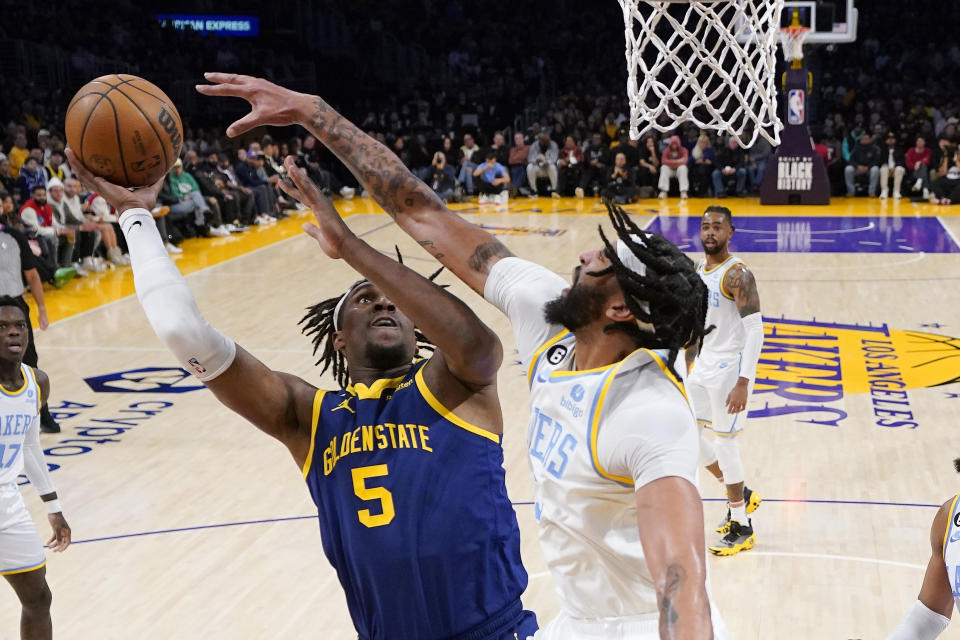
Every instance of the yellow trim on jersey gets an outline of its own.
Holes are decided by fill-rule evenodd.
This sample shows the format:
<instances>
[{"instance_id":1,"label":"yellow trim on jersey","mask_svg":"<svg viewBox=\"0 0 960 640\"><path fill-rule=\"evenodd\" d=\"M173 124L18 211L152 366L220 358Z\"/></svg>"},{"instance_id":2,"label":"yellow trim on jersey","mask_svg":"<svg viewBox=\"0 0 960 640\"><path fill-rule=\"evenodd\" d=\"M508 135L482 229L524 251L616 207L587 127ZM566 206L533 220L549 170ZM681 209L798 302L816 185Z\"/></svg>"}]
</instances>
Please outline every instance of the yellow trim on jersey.
<instances>
[{"instance_id":1,"label":"yellow trim on jersey","mask_svg":"<svg viewBox=\"0 0 960 640\"><path fill-rule=\"evenodd\" d=\"M706 261L704 261L703 266L703 274L711 274L731 260L736 257L731 255L724 262L720 263L711 269L706 268Z\"/></svg>"},{"instance_id":2,"label":"yellow trim on jersey","mask_svg":"<svg viewBox=\"0 0 960 640\"><path fill-rule=\"evenodd\" d=\"M26 366L21 364L21 372L24 378L23 385L18 389L14 391L9 390L4 387L0 384L0 393L7 396L16 396L20 394L26 389L27 385L27 376L23 372L23 366Z\"/></svg>"},{"instance_id":3,"label":"yellow trim on jersey","mask_svg":"<svg viewBox=\"0 0 960 640\"><path fill-rule=\"evenodd\" d=\"M945 556L945 551L948 535L953 525L954 515L958 499L960 499L960 494L957 494L951 503L947 526L944 533L943 539L941 556Z\"/></svg>"},{"instance_id":4,"label":"yellow trim on jersey","mask_svg":"<svg viewBox=\"0 0 960 640\"><path fill-rule=\"evenodd\" d=\"M604 469L600 463L598 453L599 422L603 404L612 381L614 380L619 369L627 359L627 357L614 365L612 370L602 385L600 391L595 398L592 410L593 418L591 422L590 433L591 441L590 446L594 467L601 476L619 483L629 485L633 485L633 479L619 476L613 474Z\"/></svg>"},{"instance_id":5,"label":"yellow trim on jersey","mask_svg":"<svg viewBox=\"0 0 960 640\"><path fill-rule=\"evenodd\" d=\"M37 565L14 570L0 572L0 575L6 576L11 575L19 574L37 570L43 568L46 564L46 559Z\"/></svg>"},{"instance_id":6,"label":"yellow trim on jersey","mask_svg":"<svg viewBox=\"0 0 960 640\"><path fill-rule=\"evenodd\" d=\"M558 342L570 332L566 330L564 330L559 333L548 340L536 350L531 359L529 366L527 375L528 383L532 379L535 366L544 351Z\"/></svg>"},{"instance_id":7,"label":"yellow trim on jersey","mask_svg":"<svg viewBox=\"0 0 960 640\"><path fill-rule=\"evenodd\" d=\"M380 398L384 391L396 389L406 377L406 375L394 378L376 380L369 387L363 383L354 383L347 388L348 392L356 395L360 399L376 399Z\"/></svg>"},{"instance_id":8,"label":"yellow trim on jersey","mask_svg":"<svg viewBox=\"0 0 960 640\"><path fill-rule=\"evenodd\" d=\"M27 368L31 375L33 379L34 383L37 393L37 403L38 411L40 411L42 407L41 389L37 380L35 370L31 367L27 365L21 365Z\"/></svg>"},{"instance_id":9,"label":"yellow trim on jersey","mask_svg":"<svg viewBox=\"0 0 960 640\"><path fill-rule=\"evenodd\" d=\"M305 481L311 467L315 444L316 432L318 428L323 397L325 396L326 390L317 389L313 402L310 441L307 455L302 468L303 477Z\"/></svg>"},{"instance_id":10,"label":"yellow trim on jersey","mask_svg":"<svg viewBox=\"0 0 960 640\"><path fill-rule=\"evenodd\" d=\"M726 275L729 271L731 269L738 264L743 264L742 261L737 261L727 267L727 268L723 273L720 278L720 290L723 296L730 300L734 300L734 297L727 293L724 287L724 280Z\"/></svg>"},{"instance_id":11,"label":"yellow trim on jersey","mask_svg":"<svg viewBox=\"0 0 960 640\"><path fill-rule=\"evenodd\" d=\"M445 419L453 424L470 432L490 440L498 444L500 443L500 437L494 433L465 421L460 418L442 404L439 401L430 390L423 379L423 367L421 367L415 375L416 384L422 396L431 407L435 411Z\"/></svg>"},{"instance_id":12,"label":"yellow trim on jersey","mask_svg":"<svg viewBox=\"0 0 960 640\"><path fill-rule=\"evenodd\" d=\"M657 353L648 349L643 349L643 351L647 352L658 365L666 376L677 388L688 402L689 404L689 400L682 381L673 374L665 362L660 357Z\"/></svg>"}]
</instances>

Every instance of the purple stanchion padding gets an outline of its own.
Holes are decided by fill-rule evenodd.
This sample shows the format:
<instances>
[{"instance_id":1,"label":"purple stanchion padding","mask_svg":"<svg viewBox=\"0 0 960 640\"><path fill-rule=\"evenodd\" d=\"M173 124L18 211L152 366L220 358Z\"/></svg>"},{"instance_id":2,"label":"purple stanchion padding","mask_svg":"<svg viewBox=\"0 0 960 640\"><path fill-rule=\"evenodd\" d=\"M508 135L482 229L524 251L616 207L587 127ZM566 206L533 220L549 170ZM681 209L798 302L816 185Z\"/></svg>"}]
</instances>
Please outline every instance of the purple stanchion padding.
<instances>
[{"instance_id":1,"label":"purple stanchion padding","mask_svg":"<svg viewBox=\"0 0 960 640\"><path fill-rule=\"evenodd\" d=\"M835 217L831 216L791 217L771 217L735 217L736 230L731 241L731 250L735 252L826 253L960 253L960 247L937 217ZM699 235L700 217L657 217L647 226L648 230L661 234L683 250L689 252L702 252Z\"/></svg>"},{"instance_id":2,"label":"purple stanchion padding","mask_svg":"<svg viewBox=\"0 0 960 640\"><path fill-rule=\"evenodd\" d=\"M815 153L807 121L806 99L811 83L809 72L802 68L788 70L785 75L784 92L786 97L783 120L784 129L781 133L781 144L768 162L761 187L761 205L824 205L830 203L830 186L826 167L822 158Z\"/></svg>"}]
</instances>

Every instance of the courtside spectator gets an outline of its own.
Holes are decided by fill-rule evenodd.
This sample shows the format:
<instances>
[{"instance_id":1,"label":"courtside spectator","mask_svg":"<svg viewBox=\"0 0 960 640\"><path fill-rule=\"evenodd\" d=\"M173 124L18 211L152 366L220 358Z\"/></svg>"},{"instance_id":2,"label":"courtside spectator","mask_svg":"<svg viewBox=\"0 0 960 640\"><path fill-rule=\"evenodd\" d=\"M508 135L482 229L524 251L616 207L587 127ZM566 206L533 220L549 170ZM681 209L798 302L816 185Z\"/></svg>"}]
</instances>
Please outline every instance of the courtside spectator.
<instances>
[{"instance_id":1,"label":"courtside spectator","mask_svg":"<svg viewBox=\"0 0 960 640\"><path fill-rule=\"evenodd\" d=\"M46 173L36 158L28 156L21 167L19 173L17 180L17 189L20 195L21 202L26 202L31 196L35 187L40 186L46 187L47 178Z\"/></svg>"},{"instance_id":2,"label":"courtside spectator","mask_svg":"<svg viewBox=\"0 0 960 640\"><path fill-rule=\"evenodd\" d=\"M610 173L610 161L609 146L604 144L602 134L594 133L584 155L585 161L580 185L575 191L576 197L583 198L585 191L590 191L594 196L598 196L601 190L606 186Z\"/></svg>"},{"instance_id":3,"label":"courtside spectator","mask_svg":"<svg viewBox=\"0 0 960 640\"><path fill-rule=\"evenodd\" d=\"M652 136L648 135L642 140L638 150L638 170L636 173L636 179L637 185L642 192L646 191L649 192L641 197L651 197L657 184L661 164L656 142Z\"/></svg>"},{"instance_id":4,"label":"courtside spectator","mask_svg":"<svg viewBox=\"0 0 960 640\"><path fill-rule=\"evenodd\" d=\"M745 167L746 161L746 153L739 145L736 139L732 136L727 139L727 144L716 153L716 166L712 173L712 180L715 197L722 198L726 196L726 186L730 180L735 179L736 196L741 197L745 195L747 172Z\"/></svg>"},{"instance_id":5,"label":"courtside spectator","mask_svg":"<svg viewBox=\"0 0 960 640\"><path fill-rule=\"evenodd\" d=\"M573 136L566 136L563 149L560 149L557 163L558 171L558 189L561 195L566 196L574 195L574 191L579 185L583 167L584 157L583 151L576 142Z\"/></svg>"},{"instance_id":6,"label":"courtside spectator","mask_svg":"<svg viewBox=\"0 0 960 640\"><path fill-rule=\"evenodd\" d=\"M506 168L496 160L496 150L488 149L484 155L485 162L477 167L474 171L474 177L478 179L477 185L480 193L479 203L487 203L508 204L508 191L510 180L509 173Z\"/></svg>"},{"instance_id":7,"label":"courtside spectator","mask_svg":"<svg viewBox=\"0 0 960 640\"><path fill-rule=\"evenodd\" d=\"M696 197L702 197L706 194L714 168L714 152L709 136L705 134L699 136L690 154L690 175L691 189Z\"/></svg>"},{"instance_id":8,"label":"courtside spectator","mask_svg":"<svg viewBox=\"0 0 960 640\"><path fill-rule=\"evenodd\" d=\"M898 147L896 135L892 130L887 135L885 141L886 149L883 155L883 160L880 166L880 199L888 198L888 183L891 173L893 177L893 199L901 198L902 181L905 174L905 153Z\"/></svg>"},{"instance_id":9,"label":"courtside spectator","mask_svg":"<svg viewBox=\"0 0 960 640\"><path fill-rule=\"evenodd\" d=\"M449 202L453 200L455 196L456 181L454 168L447 164L445 155L441 150L434 154L430 169L430 174L427 178L427 182L430 186L444 202Z\"/></svg>"},{"instance_id":10,"label":"courtside spectator","mask_svg":"<svg viewBox=\"0 0 960 640\"><path fill-rule=\"evenodd\" d=\"M635 201L638 196L638 190L633 175L633 170L629 167L626 154L622 152L618 152L615 157L614 165L606 187L603 192L603 196L618 204L627 204Z\"/></svg>"},{"instance_id":11,"label":"courtside spectator","mask_svg":"<svg viewBox=\"0 0 960 640\"><path fill-rule=\"evenodd\" d=\"M881 151L873 142L872 137L868 134L864 134L851 152L849 164L845 167L845 180L847 191L847 197L852 197L855 193L855 178L869 177L868 196L873 196L876 192L879 180L880 170L880 165L883 160Z\"/></svg>"},{"instance_id":12,"label":"courtside spectator","mask_svg":"<svg viewBox=\"0 0 960 640\"><path fill-rule=\"evenodd\" d=\"M468 195L474 195L473 173L476 168L480 153L480 148L476 143L472 135L468 133L463 136L464 143L459 150L459 161L460 171L458 177L458 181L463 185Z\"/></svg>"},{"instance_id":13,"label":"courtside spectator","mask_svg":"<svg viewBox=\"0 0 960 640\"><path fill-rule=\"evenodd\" d=\"M528 153L527 178L532 195L538 195L538 178L544 177L549 180L549 192L551 196L557 198L558 179L557 162L559 155L558 145L553 141L547 133L540 133L536 141L531 145Z\"/></svg>"},{"instance_id":14,"label":"courtside spectator","mask_svg":"<svg viewBox=\"0 0 960 640\"><path fill-rule=\"evenodd\" d=\"M758 192L762 184L768 162L773 152L772 146L764 137L760 136L748 150L748 159L747 164L748 174L751 185L751 189Z\"/></svg>"},{"instance_id":15,"label":"courtside spectator","mask_svg":"<svg viewBox=\"0 0 960 640\"><path fill-rule=\"evenodd\" d=\"M678 180L681 199L687 199L689 189L689 173L688 166L689 153L682 145L679 136L674 135L669 138L668 146L662 152L659 182L659 198L666 198L670 189L670 182L673 178Z\"/></svg>"},{"instance_id":16,"label":"courtside spectator","mask_svg":"<svg viewBox=\"0 0 960 640\"><path fill-rule=\"evenodd\" d=\"M26 133L17 133L14 140L14 143L7 155L10 162L10 175L14 178L18 178L20 169L23 165L26 159L30 154L27 144Z\"/></svg>"},{"instance_id":17,"label":"courtside spectator","mask_svg":"<svg viewBox=\"0 0 960 640\"><path fill-rule=\"evenodd\" d=\"M509 152L508 161L508 165L511 175L511 182L513 189L517 190L522 189L526 189L527 167L530 146L526 144L523 133L518 132L514 134L514 143Z\"/></svg>"},{"instance_id":18,"label":"courtside spectator","mask_svg":"<svg viewBox=\"0 0 960 640\"><path fill-rule=\"evenodd\" d=\"M926 140L922 137L918 137L915 142L915 146L908 150L906 157L906 168L910 176L911 186L911 192L922 192L923 199L929 199L930 195L929 191L930 185L930 169L932 165L932 154L930 149L926 145Z\"/></svg>"}]
</instances>

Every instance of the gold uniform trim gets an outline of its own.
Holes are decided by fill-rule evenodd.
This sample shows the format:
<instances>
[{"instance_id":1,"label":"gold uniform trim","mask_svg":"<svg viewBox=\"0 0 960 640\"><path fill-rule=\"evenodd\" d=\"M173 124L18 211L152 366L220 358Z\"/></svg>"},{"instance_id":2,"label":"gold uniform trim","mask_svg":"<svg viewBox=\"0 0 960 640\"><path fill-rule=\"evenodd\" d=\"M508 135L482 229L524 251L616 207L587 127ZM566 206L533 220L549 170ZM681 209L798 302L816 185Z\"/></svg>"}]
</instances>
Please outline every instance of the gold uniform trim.
<instances>
[{"instance_id":1,"label":"gold uniform trim","mask_svg":"<svg viewBox=\"0 0 960 640\"><path fill-rule=\"evenodd\" d=\"M954 515L958 499L960 499L960 493L952 500L948 519L948 523L945 529L943 538L941 556L945 556L945 548L949 533L953 525Z\"/></svg>"},{"instance_id":2,"label":"gold uniform trim","mask_svg":"<svg viewBox=\"0 0 960 640\"><path fill-rule=\"evenodd\" d=\"M458 427L499 444L500 440L499 435L465 421L441 404L427 386L423 378L423 367L421 367L415 375L416 384L422 396L430 406L435 411L445 419Z\"/></svg>"},{"instance_id":3,"label":"gold uniform trim","mask_svg":"<svg viewBox=\"0 0 960 640\"><path fill-rule=\"evenodd\" d=\"M327 391L318 389L315 394L313 403L312 412L310 441L307 455L302 467L302 474L305 481L312 465L312 460L314 453L316 436L316 432L318 428L322 401Z\"/></svg>"},{"instance_id":4,"label":"gold uniform trim","mask_svg":"<svg viewBox=\"0 0 960 640\"><path fill-rule=\"evenodd\" d=\"M18 574L25 573L32 571L38 570L46 566L46 559L44 561L36 565L32 566L4 572L0 572L0 574L5 576Z\"/></svg>"},{"instance_id":5,"label":"gold uniform trim","mask_svg":"<svg viewBox=\"0 0 960 640\"><path fill-rule=\"evenodd\" d=\"M0 393L7 396L16 396L20 394L26 389L28 380L26 375L23 369L25 368L30 369L30 367L26 365L21 364L21 370L24 379L23 384L19 389L15 390L9 390L4 387L0 384Z\"/></svg>"},{"instance_id":6,"label":"gold uniform trim","mask_svg":"<svg viewBox=\"0 0 960 640\"><path fill-rule=\"evenodd\" d=\"M37 392L37 403L38 413L42 408L42 400L41 396L42 392L39 385L34 368L26 365L24 365L28 370L34 382L35 387Z\"/></svg>"},{"instance_id":7,"label":"gold uniform trim","mask_svg":"<svg viewBox=\"0 0 960 640\"><path fill-rule=\"evenodd\" d=\"M564 330L559 333L548 340L536 350L531 359L527 374L528 383L532 380L535 367L544 351L558 342L567 335L568 335L570 331Z\"/></svg>"}]
</instances>

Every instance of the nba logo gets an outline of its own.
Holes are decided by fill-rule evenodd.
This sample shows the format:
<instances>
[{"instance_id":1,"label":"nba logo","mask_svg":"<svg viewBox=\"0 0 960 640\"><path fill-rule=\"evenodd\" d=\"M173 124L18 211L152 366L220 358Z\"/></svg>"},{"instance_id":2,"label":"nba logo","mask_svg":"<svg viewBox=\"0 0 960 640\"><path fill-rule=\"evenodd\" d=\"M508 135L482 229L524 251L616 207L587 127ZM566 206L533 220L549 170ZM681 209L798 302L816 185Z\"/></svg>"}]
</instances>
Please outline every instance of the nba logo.
<instances>
[{"instance_id":1,"label":"nba logo","mask_svg":"<svg viewBox=\"0 0 960 640\"><path fill-rule=\"evenodd\" d=\"M805 96L803 90L796 89L788 91L788 123L791 125L799 125L804 123L804 108Z\"/></svg>"}]
</instances>

